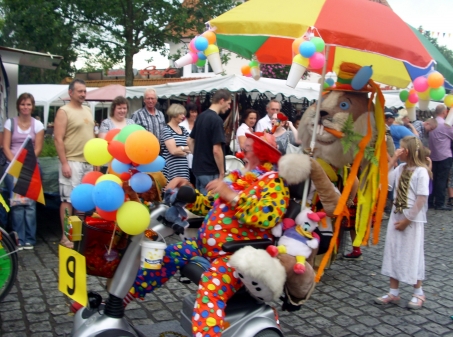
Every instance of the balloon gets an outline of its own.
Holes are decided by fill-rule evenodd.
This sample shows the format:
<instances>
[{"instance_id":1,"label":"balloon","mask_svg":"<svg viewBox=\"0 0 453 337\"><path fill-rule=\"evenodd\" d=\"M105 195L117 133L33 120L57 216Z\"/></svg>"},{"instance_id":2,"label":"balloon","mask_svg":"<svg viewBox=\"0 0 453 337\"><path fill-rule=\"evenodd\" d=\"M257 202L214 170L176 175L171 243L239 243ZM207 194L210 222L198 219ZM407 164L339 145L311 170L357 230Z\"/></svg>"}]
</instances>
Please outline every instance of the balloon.
<instances>
[{"instance_id":1,"label":"balloon","mask_svg":"<svg viewBox=\"0 0 453 337\"><path fill-rule=\"evenodd\" d=\"M195 46L194 44L195 42L195 38L194 38L190 41L189 46L189 50L193 53L197 53L198 51Z\"/></svg>"},{"instance_id":2,"label":"balloon","mask_svg":"<svg viewBox=\"0 0 453 337\"><path fill-rule=\"evenodd\" d=\"M448 94L450 95L445 96L444 100L444 104L449 108L453 107L453 96L452 94Z\"/></svg>"},{"instance_id":3,"label":"balloon","mask_svg":"<svg viewBox=\"0 0 453 337\"><path fill-rule=\"evenodd\" d=\"M314 69L318 69L322 68L325 62L325 57L322 53L316 52L315 52L312 57L309 58L309 64L310 68Z\"/></svg>"},{"instance_id":4,"label":"balloon","mask_svg":"<svg viewBox=\"0 0 453 337\"><path fill-rule=\"evenodd\" d=\"M127 181L131 178L131 174L130 172L127 172L120 174L120 179L123 181Z\"/></svg>"},{"instance_id":5,"label":"balloon","mask_svg":"<svg viewBox=\"0 0 453 337\"><path fill-rule=\"evenodd\" d=\"M403 90L399 93L399 97L402 102L404 102L408 99L409 93L407 90Z\"/></svg>"},{"instance_id":6,"label":"balloon","mask_svg":"<svg viewBox=\"0 0 453 337\"><path fill-rule=\"evenodd\" d=\"M205 54L201 51L197 53L198 59L199 60L206 60L207 58Z\"/></svg>"},{"instance_id":7,"label":"balloon","mask_svg":"<svg viewBox=\"0 0 453 337\"><path fill-rule=\"evenodd\" d=\"M154 160L154 161L148 164L142 165L137 166L137 170L141 172L150 172L150 173L154 172L158 172L162 170L164 168L165 164L165 160L163 157L159 156Z\"/></svg>"},{"instance_id":8,"label":"balloon","mask_svg":"<svg viewBox=\"0 0 453 337\"><path fill-rule=\"evenodd\" d=\"M362 66L364 67L360 68L352 80L351 85L354 90L359 90L366 86L366 85L371 78L373 73L372 67L370 66Z\"/></svg>"},{"instance_id":9,"label":"balloon","mask_svg":"<svg viewBox=\"0 0 453 337\"><path fill-rule=\"evenodd\" d=\"M108 165L108 168L107 173L118 177L119 179L120 175L120 174L114 171L111 165L112 162L111 161Z\"/></svg>"},{"instance_id":10,"label":"balloon","mask_svg":"<svg viewBox=\"0 0 453 337\"><path fill-rule=\"evenodd\" d=\"M219 53L219 49L216 45L212 44L211 43L205 51L204 49L204 54L207 55L208 55L215 53Z\"/></svg>"},{"instance_id":11,"label":"balloon","mask_svg":"<svg viewBox=\"0 0 453 337\"><path fill-rule=\"evenodd\" d=\"M292 44L292 50L294 55L300 54L299 53L299 48L302 42L307 41L302 37L295 39Z\"/></svg>"},{"instance_id":12,"label":"balloon","mask_svg":"<svg viewBox=\"0 0 453 337\"><path fill-rule=\"evenodd\" d=\"M129 125L125 126L119 133L116 140L120 141L121 143L125 143L128 136L135 131L144 130L146 129L140 125L136 124L131 124Z\"/></svg>"},{"instance_id":13,"label":"balloon","mask_svg":"<svg viewBox=\"0 0 453 337\"><path fill-rule=\"evenodd\" d=\"M197 61L196 62L196 66L199 67L204 67L206 63L206 60L199 60Z\"/></svg>"},{"instance_id":14,"label":"balloon","mask_svg":"<svg viewBox=\"0 0 453 337\"><path fill-rule=\"evenodd\" d=\"M329 86L333 86L335 83L335 82L333 78L328 78L327 80L326 78L326 82Z\"/></svg>"},{"instance_id":15,"label":"balloon","mask_svg":"<svg viewBox=\"0 0 453 337\"><path fill-rule=\"evenodd\" d=\"M119 161L126 164L130 164L131 163L131 159L127 156L125 149L125 144L117 140L112 140L108 145L108 151L113 157L114 158Z\"/></svg>"},{"instance_id":16,"label":"balloon","mask_svg":"<svg viewBox=\"0 0 453 337\"><path fill-rule=\"evenodd\" d=\"M415 93L410 93L408 97L408 100L409 102L414 104L418 102L419 99L417 94L414 92Z\"/></svg>"},{"instance_id":17,"label":"balloon","mask_svg":"<svg viewBox=\"0 0 453 337\"><path fill-rule=\"evenodd\" d=\"M414 89L418 92L425 92L429 87L427 78L423 77L425 76L422 76L418 77L413 81Z\"/></svg>"},{"instance_id":18,"label":"balloon","mask_svg":"<svg viewBox=\"0 0 453 337\"><path fill-rule=\"evenodd\" d=\"M109 212L105 211L102 210L97 207L96 208L96 213L102 218L106 220L115 221L116 219L117 210L113 211Z\"/></svg>"},{"instance_id":19,"label":"balloon","mask_svg":"<svg viewBox=\"0 0 453 337\"><path fill-rule=\"evenodd\" d=\"M430 91L430 96L432 100L440 101L441 100L444 98L446 92L444 87L442 85L441 87L435 88L431 88Z\"/></svg>"},{"instance_id":20,"label":"balloon","mask_svg":"<svg viewBox=\"0 0 453 337\"><path fill-rule=\"evenodd\" d=\"M429 87L435 89L440 87L443 86L444 82L444 78L442 74L436 71L429 74L427 80Z\"/></svg>"},{"instance_id":21,"label":"balloon","mask_svg":"<svg viewBox=\"0 0 453 337\"><path fill-rule=\"evenodd\" d=\"M245 65L241 67L241 71L244 76L246 76L250 74L251 74L251 69L249 65Z\"/></svg>"},{"instance_id":22,"label":"balloon","mask_svg":"<svg viewBox=\"0 0 453 337\"><path fill-rule=\"evenodd\" d=\"M123 163L122 162L117 160L118 159L113 159L111 163L111 167L116 173L120 174L126 172L128 172L132 165Z\"/></svg>"},{"instance_id":23,"label":"balloon","mask_svg":"<svg viewBox=\"0 0 453 337\"><path fill-rule=\"evenodd\" d=\"M159 154L160 148L159 142L155 136L151 133L147 131L143 130L144 131L137 131L131 134L128 138L125 145L126 154L134 163L141 164L146 164L150 163L156 159Z\"/></svg>"},{"instance_id":24,"label":"balloon","mask_svg":"<svg viewBox=\"0 0 453 337\"><path fill-rule=\"evenodd\" d=\"M150 222L148 209L145 206L138 202L132 201L127 201L118 209L117 216L117 223L121 230L127 234L132 235L136 235L141 233L148 228L149 222Z\"/></svg>"},{"instance_id":25,"label":"balloon","mask_svg":"<svg viewBox=\"0 0 453 337\"><path fill-rule=\"evenodd\" d=\"M111 181L116 183L122 186L122 182L120 178L117 176L113 174L105 174L97 179L95 186L96 185L103 181Z\"/></svg>"},{"instance_id":26,"label":"balloon","mask_svg":"<svg viewBox=\"0 0 453 337\"><path fill-rule=\"evenodd\" d=\"M202 36L206 38L209 44L214 44L216 41L216 34L212 31L207 31L203 33Z\"/></svg>"},{"instance_id":27,"label":"balloon","mask_svg":"<svg viewBox=\"0 0 453 337\"><path fill-rule=\"evenodd\" d=\"M93 200L95 205L102 210L109 212L117 210L124 202L125 195L122 186L118 185L118 183L108 180L97 183L94 187L93 194Z\"/></svg>"},{"instance_id":28,"label":"balloon","mask_svg":"<svg viewBox=\"0 0 453 337\"><path fill-rule=\"evenodd\" d=\"M108 131L104 139L108 142L109 142L122 130L120 129L113 129L109 131Z\"/></svg>"},{"instance_id":29,"label":"balloon","mask_svg":"<svg viewBox=\"0 0 453 337\"><path fill-rule=\"evenodd\" d=\"M321 52L323 51L325 47L325 43L323 39L319 37L314 37L309 41L315 45L316 52Z\"/></svg>"},{"instance_id":30,"label":"balloon","mask_svg":"<svg viewBox=\"0 0 453 337\"><path fill-rule=\"evenodd\" d=\"M202 51L206 50L209 44L208 39L202 36L199 36L195 38L195 40L194 45L197 50Z\"/></svg>"},{"instance_id":31,"label":"balloon","mask_svg":"<svg viewBox=\"0 0 453 337\"><path fill-rule=\"evenodd\" d=\"M323 89L328 89L326 88L332 87L328 84L330 83L324 82L323 87Z\"/></svg>"},{"instance_id":32,"label":"balloon","mask_svg":"<svg viewBox=\"0 0 453 337\"><path fill-rule=\"evenodd\" d=\"M71 203L76 210L83 212L87 212L92 210L95 208L95 204L93 200L93 192L95 187L91 184L80 184L73 189L70 196L71 200Z\"/></svg>"},{"instance_id":33,"label":"balloon","mask_svg":"<svg viewBox=\"0 0 453 337\"><path fill-rule=\"evenodd\" d=\"M143 173L136 173L130 178L129 183L131 187L135 192L139 193L143 193L148 191L152 186L152 181L151 177L147 174Z\"/></svg>"},{"instance_id":34,"label":"balloon","mask_svg":"<svg viewBox=\"0 0 453 337\"><path fill-rule=\"evenodd\" d=\"M97 166L101 166L109 162L113 158L110 154L107 149L109 143L105 140L100 138L93 138L86 143L84 147L83 152L86 161L92 165Z\"/></svg>"},{"instance_id":35,"label":"balloon","mask_svg":"<svg viewBox=\"0 0 453 337\"><path fill-rule=\"evenodd\" d=\"M316 47L312 42L308 41L305 41L300 44L299 51L302 56L306 58L309 58L313 56L314 55L316 51Z\"/></svg>"},{"instance_id":36,"label":"balloon","mask_svg":"<svg viewBox=\"0 0 453 337\"><path fill-rule=\"evenodd\" d=\"M192 53L188 53L191 55L192 59L192 63L196 63L199 59L198 57L198 53L202 53L203 52L198 52L194 53L190 52Z\"/></svg>"},{"instance_id":37,"label":"balloon","mask_svg":"<svg viewBox=\"0 0 453 337\"><path fill-rule=\"evenodd\" d=\"M84 184L88 184L95 185L97 179L103 175L103 173L98 171L91 171L93 172L89 172L82 178L81 183Z\"/></svg>"},{"instance_id":38,"label":"balloon","mask_svg":"<svg viewBox=\"0 0 453 337\"><path fill-rule=\"evenodd\" d=\"M418 95L421 100L430 100L430 96L429 94L430 90L429 88L423 92L418 92Z\"/></svg>"},{"instance_id":39,"label":"balloon","mask_svg":"<svg viewBox=\"0 0 453 337\"><path fill-rule=\"evenodd\" d=\"M253 60L249 62L249 64L250 68L255 67L259 67L259 62L255 60Z\"/></svg>"}]
</instances>

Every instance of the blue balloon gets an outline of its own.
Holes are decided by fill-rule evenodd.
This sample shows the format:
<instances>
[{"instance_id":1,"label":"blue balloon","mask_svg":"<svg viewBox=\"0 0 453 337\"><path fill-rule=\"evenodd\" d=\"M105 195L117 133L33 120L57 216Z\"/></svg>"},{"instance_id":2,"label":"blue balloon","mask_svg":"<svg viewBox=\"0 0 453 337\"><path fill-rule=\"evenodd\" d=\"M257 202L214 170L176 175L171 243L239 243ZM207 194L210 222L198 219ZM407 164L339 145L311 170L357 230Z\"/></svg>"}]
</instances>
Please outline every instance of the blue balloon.
<instances>
[{"instance_id":1,"label":"blue balloon","mask_svg":"<svg viewBox=\"0 0 453 337\"><path fill-rule=\"evenodd\" d=\"M152 186L152 181L151 177L147 174L143 173L136 173L130 178L129 183L131 187L135 192L139 193L143 193L148 191Z\"/></svg>"},{"instance_id":2,"label":"blue balloon","mask_svg":"<svg viewBox=\"0 0 453 337\"><path fill-rule=\"evenodd\" d=\"M368 82L371 78L373 73L372 67L370 66L363 66L356 74L353 78L351 84L351 85L354 90L359 90L363 88Z\"/></svg>"},{"instance_id":3,"label":"blue balloon","mask_svg":"<svg viewBox=\"0 0 453 337\"><path fill-rule=\"evenodd\" d=\"M204 37L203 36L199 36L195 39L194 44L195 48L199 51L203 51L206 50L209 44L208 40Z\"/></svg>"},{"instance_id":4,"label":"blue balloon","mask_svg":"<svg viewBox=\"0 0 453 337\"><path fill-rule=\"evenodd\" d=\"M328 80L327 78L325 82L330 86L333 86L334 84L335 83L333 78L328 78Z\"/></svg>"},{"instance_id":5,"label":"blue balloon","mask_svg":"<svg viewBox=\"0 0 453 337\"><path fill-rule=\"evenodd\" d=\"M207 58L207 56L201 51L200 51L196 54L198 55L198 59L201 60L206 60Z\"/></svg>"},{"instance_id":6,"label":"blue balloon","mask_svg":"<svg viewBox=\"0 0 453 337\"><path fill-rule=\"evenodd\" d=\"M116 159L113 159L111 165L113 171L119 174L123 173L128 172L131 166L132 165L123 163Z\"/></svg>"},{"instance_id":7,"label":"blue balloon","mask_svg":"<svg viewBox=\"0 0 453 337\"><path fill-rule=\"evenodd\" d=\"M81 184L76 186L71 193L70 198L71 198L71 202L74 208L79 211L86 212L93 210L95 208L95 204L93 200L94 185L88 184Z\"/></svg>"},{"instance_id":8,"label":"blue balloon","mask_svg":"<svg viewBox=\"0 0 453 337\"><path fill-rule=\"evenodd\" d=\"M154 160L154 161L148 164L145 164L137 166L136 169L141 172L150 172L150 173L154 172L158 172L162 170L163 169L165 165L165 161L163 157L159 156Z\"/></svg>"},{"instance_id":9,"label":"blue balloon","mask_svg":"<svg viewBox=\"0 0 453 337\"><path fill-rule=\"evenodd\" d=\"M123 204L125 196L124 192L121 186L117 183L113 181L106 180L100 182L94 186L93 197L94 204L99 208L104 211L110 212L116 210Z\"/></svg>"},{"instance_id":10,"label":"blue balloon","mask_svg":"<svg viewBox=\"0 0 453 337\"><path fill-rule=\"evenodd\" d=\"M299 47L299 51L302 56L306 58L311 58L309 57L313 56L316 51L316 47L315 44L309 41L304 41L306 42L302 42Z\"/></svg>"}]
</instances>

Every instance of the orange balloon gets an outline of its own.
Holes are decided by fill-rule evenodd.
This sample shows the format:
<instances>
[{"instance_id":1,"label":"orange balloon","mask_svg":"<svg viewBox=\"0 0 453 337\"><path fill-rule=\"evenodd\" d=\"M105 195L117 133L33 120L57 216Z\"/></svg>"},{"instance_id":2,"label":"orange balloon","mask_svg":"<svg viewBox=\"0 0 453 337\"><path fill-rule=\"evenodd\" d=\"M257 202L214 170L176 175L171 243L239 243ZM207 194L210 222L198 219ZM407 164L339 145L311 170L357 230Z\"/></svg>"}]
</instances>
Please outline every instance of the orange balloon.
<instances>
[{"instance_id":1,"label":"orange balloon","mask_svg":"<svg viewBox=\"0 0 453 337\"><path fill-rule=\"evenodd\" d=\"M428 75L428 79L427 77L429 87L435 89L441 87L444 83L444 78L442 74L436 71Z\"/></svg>"},{"instance_id":2,"label":"orange balloon","mask_svg":"<svg viewBox=\"0 0 453 337\"><path fill-rule=\"evenodd\" d=\"M114 140L110 141L107 148L109 153L116 159L121 162L126 164L130 164L131 163L131 159L127 156L125 149L125 144L117 140Z\"/></svg>"},{"instance_id":3,"label":"orange balloon","mask_svg":"<svg viewBox=\"0 0 453 337\"><path fill-rule=\"evenodd\" d=\"M246 76L250 74L251 74L251 67L249 65L245 65L241 67L241 71L244 76Z\"/></svg>"},{"instance_id":4,"label":"orange balloon","mask_svg":"<svg viewBox=\"0 0 453 337\"><path fill-rule=\"evenodd\" d=\"M416 89L412 89L409 91L409 95L413 94L417 94L418 93L414 90Z\"/></svg>"},{"instance_id":5,"label":"orange balloon","mask_svg":"<svg viewBox=\"0 0 453 337\"><path fill-rule=\"evenodd\" d=\"M206 38L208 40L209 44L214 44L216 41L216 35L215 33L211 31L208 31L202 34L202 36Z\"/></svg>"},{"instance_id":6,"label":"orange balloon","mask_svg":"<svg viewBox=\"0 0 453 337\"><path fill-rule=\"evenodd\" d=\"M156 137L150 132L144 130L140 130L132 133L127 137L125 145L125 150L128 157L132 162L140 164L147 164L152 162L158 157L160 149L160 144Z\"/></svg>"},{"instance_id":7,"label":"orange balloon","mask_svg":"<svg viewBox=\"0 0 453 337\"><path fill-rule=\"evenodd\" d=\"M296 55L300 53L299 51L299 47L301 43L305 41L306 40L302 37L295 39L292 44L292 50L294 55Z\"/></svg>"},{"instance_id":8,"label":"orange balloon","mask_svg":"<svg viewBox=\"0 0 453 337\"><path fill-rule=\"evenodd\" d=\"M91 171L93 172L89 172L82 178L81 183L95 185L95 183L99 177L100 177L104 174L102 172L96 171Z\"/></svg>"},{"instance_id":9,"label":"orange balloon","mask_svg":"<svg viewBox=\"0 0 453 337\"><path fill-rule=\"evenodd\" d=\"M122 130L118 129L113 129L109 131L108 131L104 139L108 142L112 141L112 139Z\"/></svg>"}]
</instances>

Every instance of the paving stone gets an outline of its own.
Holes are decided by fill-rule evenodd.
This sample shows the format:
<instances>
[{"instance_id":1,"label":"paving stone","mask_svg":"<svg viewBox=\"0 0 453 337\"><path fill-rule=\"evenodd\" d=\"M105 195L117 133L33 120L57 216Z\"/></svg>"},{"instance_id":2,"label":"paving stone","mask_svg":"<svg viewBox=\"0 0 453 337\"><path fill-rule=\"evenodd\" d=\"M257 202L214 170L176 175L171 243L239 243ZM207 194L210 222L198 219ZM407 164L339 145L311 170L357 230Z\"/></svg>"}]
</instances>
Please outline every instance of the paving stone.
<instances>
[{"instance_id":1,"label":"paving stone","mask_svg":"<svg viewBox=\"0 0 453 337\"><path fill-rule=\"evenodd\" d=\"M132 320L133 319L142 319L147 318L147 314L145 311L141 310L128 310L126 314L127 317Z\"/></svg>"},{"instance_id":2,"label":"paving stone","mask_svg":"<svg viewBox=\"0 0 453 337\"><path fill-rule=\"evenodd\" d=\"M50 316L49 313L45 312L41 312L43 313L34 314L36 313L31 313L26 315L28 321L31 323L43 321L48 321Z\"/></svg>"},{"instance_id":3,"label":"paving stone","mask_svg":"<svg viewBox=\"0 0 453 337\"><path fill-rule=\"evenodd\" d=\"M49 332L53 329L52 328L49 321L45 322L42 322L30 324L29 328L31 332Z\"/></svg>"},{"instance_id":4,"label":"paving stone","mask_svg":"<svg viewBox=\"0 0 453 337\"><path fill-rule=\"evenodd\" d=\"M394 336L396 335L401 331L396 328L396 327L386 324L380 324L377 326L373 327L377 332L384 336Z\"/></svg>"},{"instance_id":5,"label":"paving stone","mask_svg":"<svg viewBox=\"0 0 453 337\"><path fill-rule=\"evenodd\" d=\"M373 327L377 325L381 324L379 320L375 318L367 316L360 316L356 318L357 321L364 324L365 325L371 327Z\"/></svg>"},{"instance_id":6,"label":"paving stone","mask_svg":"<svg viewBox=\"0 0 453 337\"><path fill-rule=\"evenodd\" d=\"M373 333L373 329L370 328L362 324L356 324L354 325L348 326L347 329L351 331L353 333L359 336L371 335Z\"/></svg>"}]
</instances>

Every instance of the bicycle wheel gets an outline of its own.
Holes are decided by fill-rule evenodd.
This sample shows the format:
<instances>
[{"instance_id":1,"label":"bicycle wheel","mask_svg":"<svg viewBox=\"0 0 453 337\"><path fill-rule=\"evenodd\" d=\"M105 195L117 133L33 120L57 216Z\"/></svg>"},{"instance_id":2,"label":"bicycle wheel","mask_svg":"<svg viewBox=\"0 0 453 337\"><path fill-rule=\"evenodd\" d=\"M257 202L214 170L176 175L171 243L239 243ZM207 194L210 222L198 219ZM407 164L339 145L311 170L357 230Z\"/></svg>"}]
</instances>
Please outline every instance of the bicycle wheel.
<instances>
[{"instance_id":1,"label":"bicycle wheel","mask_svg":"<svg viewBox=\"0 0 453 337\"><path fill-rule=\"evenodd\" d=\"M8 234L4 230L0 228L0 302L5 298L13 286L17 276L18 270L18 258L15 244L11 240Z\"/></svg>"}]
</instances>

